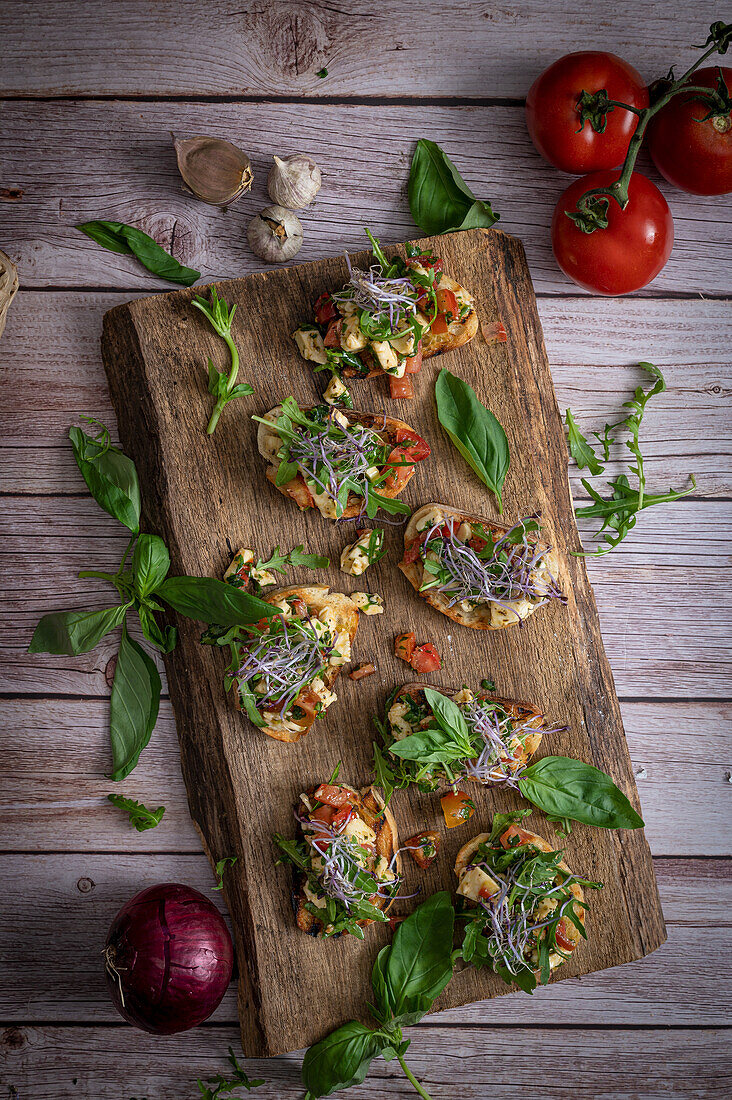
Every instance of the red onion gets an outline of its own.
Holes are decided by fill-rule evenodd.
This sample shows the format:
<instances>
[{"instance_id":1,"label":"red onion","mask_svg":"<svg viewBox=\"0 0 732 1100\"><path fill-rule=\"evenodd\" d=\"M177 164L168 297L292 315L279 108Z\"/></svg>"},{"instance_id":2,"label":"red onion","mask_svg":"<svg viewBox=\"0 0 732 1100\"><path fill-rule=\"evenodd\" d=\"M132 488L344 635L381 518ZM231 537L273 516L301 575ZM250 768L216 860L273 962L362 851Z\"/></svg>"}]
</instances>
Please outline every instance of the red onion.
<instances>
[{"instance_id":1,"label":"red onion","mask_svg":"<svg viewBox=\"0 0 732 1100\"><path fill-rule=\"evenodd\" d=\"M107 979L113 1001L121 1015L133 1025L148 1032L170 1034L193 1028L207 1019L220 1003L231 980L233 967L233 944L224 920L213 903L196 890L181 884L165 883L144 890L131 899L118 913L110 929L104 954Z\"/></svg>"}]
</instances>

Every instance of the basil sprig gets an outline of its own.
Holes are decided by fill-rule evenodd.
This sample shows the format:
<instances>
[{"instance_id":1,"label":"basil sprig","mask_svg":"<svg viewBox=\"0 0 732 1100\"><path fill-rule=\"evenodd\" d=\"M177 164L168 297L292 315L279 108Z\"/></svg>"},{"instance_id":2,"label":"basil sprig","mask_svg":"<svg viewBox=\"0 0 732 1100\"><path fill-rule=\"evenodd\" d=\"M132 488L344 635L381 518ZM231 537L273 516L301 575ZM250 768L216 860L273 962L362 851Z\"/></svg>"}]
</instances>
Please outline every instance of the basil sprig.
<instances>
[{"instance_id":1,"label":"basil sprig","mask_svg":"<svg viewBox=\"0 0 732 1100\"><path fill-rule=\"evenodd\" d=\"M306 1100L312 1100L363 1082L374 1059L381 1054L387 1061L396 1058L418 1094L429 1100L429 1096L410 1071L403 1057L411 1042L403 1039L402 1027L413 1025L421 1019L450 981L453 970L452 946L453 940L454 910L448 893L443 890L426 900L398 927L391 944L380 951L372 970L372 983L375 1003L368 1008L378 1025L375 1029L353 1019L307 1050L302 1066L302 1079L307 1091Z\"/></svg>"},{"instance_id":2,"label":"basil sprig","mask_svg":"<svg viewBox=\"0 0 732 1100\"><path fill-rule=\"evenodd\" d=\"M135 227L114 221L96 220L76 225L77 229L84 233L107 250L122 254L134 255L147 270L170 282L189 287L200 278L200 272L183 265L158 244L147 234Z\"/></svg>"},{"instance_id":3,"label":"basil sprig","mask_svg":"<svg viewBox=\"0 0 732 1100\"><path fill-rule=\"evenodd\" d=\"M210 302L199 296L195 296L192 303L207 319L216 332L226 342L230 356L230 368L228 374L217 369L209 357L208 364L208 390L217 400L207 426L207 434L213 434L223 410L227 404L240 396L248 396L254 393L253 387L247 382L237 384L239 365L239 353L231 334L232 325L237 306L233 305L229 308L223 299L219 299L215 287L210 288Z\"/></svg>"},{"instance_id":4,"label":"basil sprig","mask_svg":"<svg viewBox=\"0 0 732 1100\"><path fill-rule=\"evenodd\" d=\"M477 200L446 153L433 141L421 138L417 143L412 159L408 185L408 195L411 214L415 222L427 236L431 236L457 230L481 227L490 228L501 215L492 211L489 202Z\"/></svg>"},{"instance_id":5,"label":"basil sprig","mask_svg":"<svg viewBox=\"0 0 732 1100\"><path fill-rule=\"evenodd\" d=\"M510 464L509 446L504 429L494 414L481 403L470 385L443 368L438 377L435 389L438 417L442 426L459 452L481 480L496 496L500 513L502 513L502 489Z\"/></svg>"},{"instance_id":6,"label":"basil sprig","mask_svg":"<svg viewBox=\"0 0 732 1100\"><path fill-rule=\"evenodd\" d=\"M574 508L577 517L602 519L602 523L594 538L602 538L604 545L593 551L583 551L577 556L600 556L608 553L622 542L635 525L639 513L652 506L677 500L690 494L696 487L695 475L689 474L690 486L683 490L670 488L665 494L648 494L639 434L645 410L650 399L666 390L665 378L659 368L649 362L642 362L638 365L655 379L649 391L638 385L631 399L622 404L631 411L625 418L614 424L606 424L603 433L593 433L601 448L601 458L579 429L570 408L566 410L566 421L570 453L580 469L588 468L593 477L604 472L604 463L609 462L611 446L620 442L618 435L628 433L629 437L623 442L636 461L628 467L637 480L637 489L631 486L627 475L623 473L606 484L612 494L606 498L584 477L580 482L592 499L593 504Z\"/></svg>"},{"instance_id":7,"label":"basil sprig","mask_svg":"<svg viewBox=\"0 0 732 1100\"><path fill-rule=\"evenodd\" d=\"M90 493L102 508L132 531L117 573L85 569L78 576L105 580L116 589L120 602L116 606L99 611L63 611L43 615L34 632L28 652L75 656L92 650L99 641L121 625L122 631L110 701L111 780L122 780L136 767L141 753L148 744L158 716L161 688L160 676L154 661L140 643L128 634L127 613L135 611L146 641L163 653L171 652L177 641L176 627L158 623L156 615L164 609L162 603L195 620L227 627L250 623L277 614L275 607L210 577L169 577L170 555L162 537L139 531L140 495L138 476L134 463L110 443L108 430L94 421L100 431L96 437L89 436L80 428L71 428L70 436L75 456Z\"/></svg>"}]
</instances>

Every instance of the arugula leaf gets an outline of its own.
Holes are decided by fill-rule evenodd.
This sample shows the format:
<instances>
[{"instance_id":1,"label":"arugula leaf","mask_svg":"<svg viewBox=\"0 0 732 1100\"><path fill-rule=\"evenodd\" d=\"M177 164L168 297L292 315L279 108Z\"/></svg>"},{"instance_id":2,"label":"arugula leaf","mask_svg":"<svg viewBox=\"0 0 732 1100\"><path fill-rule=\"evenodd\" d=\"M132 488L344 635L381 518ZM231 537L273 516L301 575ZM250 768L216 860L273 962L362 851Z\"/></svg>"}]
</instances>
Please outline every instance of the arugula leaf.
<instances>
[{"instance_id":1,"label":"arugula leaf","mask_svg":"<svg viewBox=\"0 0 732 1100\"><path fill-rule=\"evenodd\" d=\"M161 680L155 664L138 642L130 638L124 625L117 661L110 702L110 735L112 751L113 767L109 778L115 781L123 780L137 765L141 751L147 746L158 716L161 687Z\"/></svg>"},{"instance_id":2,"label":"arugula leaf","mask_svg":"<svg viewBox=\"0 0 732 1100\"><path fill-rule=\"evenodd\" d=\"M456 448L481 480L496 497L502 514L502 489L509 468L510 458L508 443L503 427L491 411L482 404L470 385L443 368L438 377L435 389L438 417L443 427Z\"/></svg>"},{"instance_id":3,"label":"arugula leaf","mask_svg":"<svg viewBox=\"0 0 732 1100\"><path fill-rule=\"evenodd\" d=\"M190 286L200 278L200 272L196 270L182 265L147 234L135 227L114 221L96 220L76 225L76 228L106 249L117 253L134 255L145 268L167 281L186 286Z\"/></svg>"},{"instance_id":4,"label":"arugula leaf","mask_svg":"<svg viewBox=\"0 0 732 1100\"><path fill-rule=\"evenodd\" d=\"M329 567L330 558L304 552L303 544L300 544L287 553L281 553L278 544L267 562L259 560L256 564L256 571L263 570L276 571L284 574L287 566L297 567L301 566L316 570Z\"/></svg>"},{"instance_id":5,"label":"arugula leaf","mask_svg":"<svg viewBox=\"0 0 732 1100\"><path fill-rule=\"evenodd\" d=\"M110 515L135 533L139 530L141 504L138 476L134 463L117 448L111 446L108 430L97 421L84 418L100 427L100 434L96 437L91 437L78 427L72 427L69 432L75 459L89 491L98 504Z\"/></svg>"},{"instance_id":6,"label":"arugula leaf","mask_svg":"<svg viewBox=\"0 0 732 1100\"><path fill-rule=\"evenodd\" d=\"M603 472L604 467L597 457L592 447L580 431L569 407L566 412L567 435L570 452L579 469L588 468L593 477Z\"/></svg>"},{"instance_id":7,"label":"arugula leaf","mask_svg":"<svg viewBox=\"0 0 732 1100\"><path fill-rule=\"evenodd\" d=\"M43 616L36 627L28 651L33 654L40 653L75 656L87 652L95 647L102 638L116 628L123 620L132 603L127 603L106 610L89 612L62 612L50 613Z\"/></svg>"},{"instance_id":8,"label":"arugula leaf","mask_svg":"<svg viewBox=\"0 0 732 1100\"><path fill-rule=\"evenodd\" d=\"M156 594L176 611L192 619L225 627L251 623L278 614L278 610L271 605L243 591L214 578L179 576L166 579L156 590Z\"/></svg>"},{"instance_id":9,"label":"arugula leaf","mask_svg":"<svg viewBox=\"0 0 732 1100\"><path fill-rule=\"evenodd\" d=\"M603 828L619 829L624 828L633 829L643 827L644 823L627 798L606 773L584 762L560 756L550 756L543 758L524 770L518 780L518 785L523 797L556 818L573 820Z\"/></svg>"},{"instance_id":10,"label":"arugula leaf","mask_svg":"<svg viewBox=\"0 0 732 1100\"><path fill-rule=\"evenodd\" d=\"M232 866L237 862L238 858L237 856L227 856L217 861L215 867L215 873L217 877L217 885L212 888L215 890L223 890L223 876L227 866Z\"/></svg>"},{"instance_id":11,"label":"arugula leaf","mask_svg":"<svg viewBox=\"0 0 732 1100\"><path fill-rule=\"evenodd\" d=\"M504 831L512 824L516 824L531 814L531 810L526 807L520 810L506 813L495 813L493 817L492 827L489 836L488 843L493 844Z\"/></svg>"},{"instance_id":12,"label":"arugula leaf","mask_svg":"<svg viewBox=\"0 0 732 1100\"><path fill-rule=\"evenodd\" d=\"M411 164L408 186L409 207L414 221L426 235L431 236L457 230L492 226L499 217L491 208L489 203L477 199L445 152L433 141L421 138L416 145Z\"/></svg>"},{"instance_id":13,"label":"arugula leaf","mask_svg":"<svg viewBox=\"0 0 732 1100\"><path fill-rule=\"evenodd\" d=\"M142 832L156 827L164 815L165 809L162 805L155 810L151 810L139 802L118 794L108 794L108 799L114 806L128 813L130 821L137 831Z\"/></svg>"},{"instance_id":14,"label":"arugula leaf","mask_svg":"<svg viewBox=\"0 0 732 1100\"><path fill-rule=\"evenodd\" d=\"M170 570L170 555L163 539L156 535L142 533L138 537L133 554L132 563L133 581L135 590L139 596L143 598L155 591L164 580Z\"/></svg>"},{"instance_id":15,"label":"arugula leaf","mask_svg":"<svg viewBox=\"0 0 732 1100\"><path fill-rule=\"evenodd\" d=\"M226 1078L222 1073L213 1078L207 1078L207 1084L199 1078L197 1082L202 1100L215 1100L242 1087L249 1091L264 1084L265 1079L250 1079L238 1062L231 1046L228 1047L228 1060L232 1068L232 1076Z\"/></svg>"},{"instance_id":16,"label":"arugula leaf","mask_svg":"<svg viewBox=\"0 0 732 1100\"><path fill-rule=\"evenodd\" d=\"M389 1044L385 1038L362 1023L352 1020L309 1048L304 1057L302 1065L302 1081L310 1097L322 1097L363 1082L372 1062Z\"/></svg>"}]
</instances>

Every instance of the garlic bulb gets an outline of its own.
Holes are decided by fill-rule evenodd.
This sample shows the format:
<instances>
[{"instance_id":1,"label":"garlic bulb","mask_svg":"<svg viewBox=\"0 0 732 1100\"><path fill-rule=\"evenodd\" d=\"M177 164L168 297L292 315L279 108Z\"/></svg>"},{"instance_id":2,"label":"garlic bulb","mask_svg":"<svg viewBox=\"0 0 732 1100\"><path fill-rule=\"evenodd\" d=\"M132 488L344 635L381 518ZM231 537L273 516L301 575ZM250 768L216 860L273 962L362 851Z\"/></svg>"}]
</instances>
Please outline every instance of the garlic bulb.
<instances>
[{"instance_id":1,"label":"garlic bulb","mask_svg":"<svg viewBox=\"0 0 732 1100\"><path fill-rule=\"evenodd\" d=\"M317 165L305 154L294 154L284 159L274 156L274 164L269 173L268 180L268 193L273 202L292 209L302 209L313 201L321 186L321 172Z\"/></svg>"},{"instance_id":2,"label":"garlic bulb","mask_svg":"<svg viewBox=\"0 0 732 1100\"><path fill-rule=\"evenodd\" d=\"M280 205L275 205L266 208L251 220L247 231L248 242L255 255L268 262L284 262L295 256L302 246L303 238L303 230L300 221L292 211Z\"/></svg>"},{"instance_id":3,"label":"garlic bulb","mask_svg":"<svg viewBox=\"0 0 732 1100\"><path fill-rule=\"evenodd\" d=\"M173 136L179 170L187 189L202 201L215 205L225 205L234 201L251 188L253 179L249 158L242 150L226 140L203 136L196 136L186 139L178 139Z\"/></svg>"},{"instance_id":4,"label":"garlic bulb","mask_svg":"<svg viewBox=\"0 0 732 1100\"><path fill-rule=\"evenodd\" d=\"M7 311L18 289L19 284L16 266L4 252L0 251L0 335L1 337L5 327Z\"/></svg>"}]
</instances>

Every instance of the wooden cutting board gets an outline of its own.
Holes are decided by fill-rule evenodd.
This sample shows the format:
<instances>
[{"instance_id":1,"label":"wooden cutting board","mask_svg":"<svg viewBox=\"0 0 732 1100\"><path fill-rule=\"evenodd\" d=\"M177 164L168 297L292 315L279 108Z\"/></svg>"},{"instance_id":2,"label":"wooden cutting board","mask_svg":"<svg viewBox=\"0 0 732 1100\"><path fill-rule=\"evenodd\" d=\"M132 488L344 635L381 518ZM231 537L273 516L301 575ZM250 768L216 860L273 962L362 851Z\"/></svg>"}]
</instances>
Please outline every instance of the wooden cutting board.
<instances>
[{"instance_id":1,"label":"wooden cutting board","mask_svg":"<svg viewBox=\"0 0 732 1100\"><path fill-rule=\"evenodd\" d=\"M477 688L482 677L494 678L498 695L531 701L544 710L550 724L569 728L544 741L541 752L580 758L605 770L639 807L620 714L584 561L568 553L580 547L568 484L566 443L552 385L531 281L521 243L498 231L474 230L419 242L441 254L445 270L474 294L482 322L503 321L509 341L488 344L481 333L465 347L422 364L413 401L389 401L386 386L356 380L351 387L356 408L387 411L407 421L432 444L432 457L418 468L403 497L412 506L439 500L494 517L493 500L439 428L434 407L434 381L442 365L469 381L502 422L509 440L512 461L503 496L507 521L540 512L546 535L559 549L568 604L543 607L523 625L496 632L478 632L459 626L424 604L397 569L402 543L401 527L387 526L388 556L361 578L346 577L338 568L340 550L353 536L353 524L336 527L315 513L302 514L266 482L251 420L291 393L300 403L313 403L328 377L314 376L296 350L290 333L310 316L313 298L346 282L346 261L340 257L216 284L220 296L239 305L234 327L242 363L240 379L252 382L257 393L228 406L212 439L204 433L213 402L207 391L207 358L224 367L226 347L189 302L200 287L138 300L106 313L101 347L123 448L138 463L147 527L167 539L174 573L220 576L238 546L251 546L267 557L276 544L330 555L332 567L318 574L293 571L287 581L326 581L345 593L368 587L385 597L386 614L361 618L353 662L374 661L378 674L356 683L343 674L335 686L340 699L300 742L290 746L267 738L231 707L223 691L224 654L199 643L201 626L181 620L179 647L165 660L190 808L210 860L236 854L237 863L225 872L225 898L232 917L239 965L239 1010L245 1055L271 1055L307 1046L352 1016L365 1018L373 959L390 935L388 927L370 927L364 940L315 941L296 929L290 904L290 870L274 864L273 832L293 835L292 807L299 792L326 780L339 760L342 780L358 787L371 780L372 715L382 712L387 693L415 676L393 653L394 634L406 629L437 645L444 667L424 682ZM641 958L664 942L665 931L650 853L642 831L613 833L576 824L563 846L571 869L605 886L589 895L588 938L555 981ZM443 834L441 857L426 874L407 859L405 893L454 889L454 853L473 835L486 828L494 811L519 807L517 794L475 788L476 814L468 824L445 832L438 796L398 791L392 803L403 839L428 826ZM464 968L435 1004L440 1010L506 993L508 988L490 973ZM527 825L551 840L554 829L537 810ZM365 251L352 259L366 267L371 257ZM415 903L405 900L394 912L408 912Z\"/></svg>"}]
</instances>

